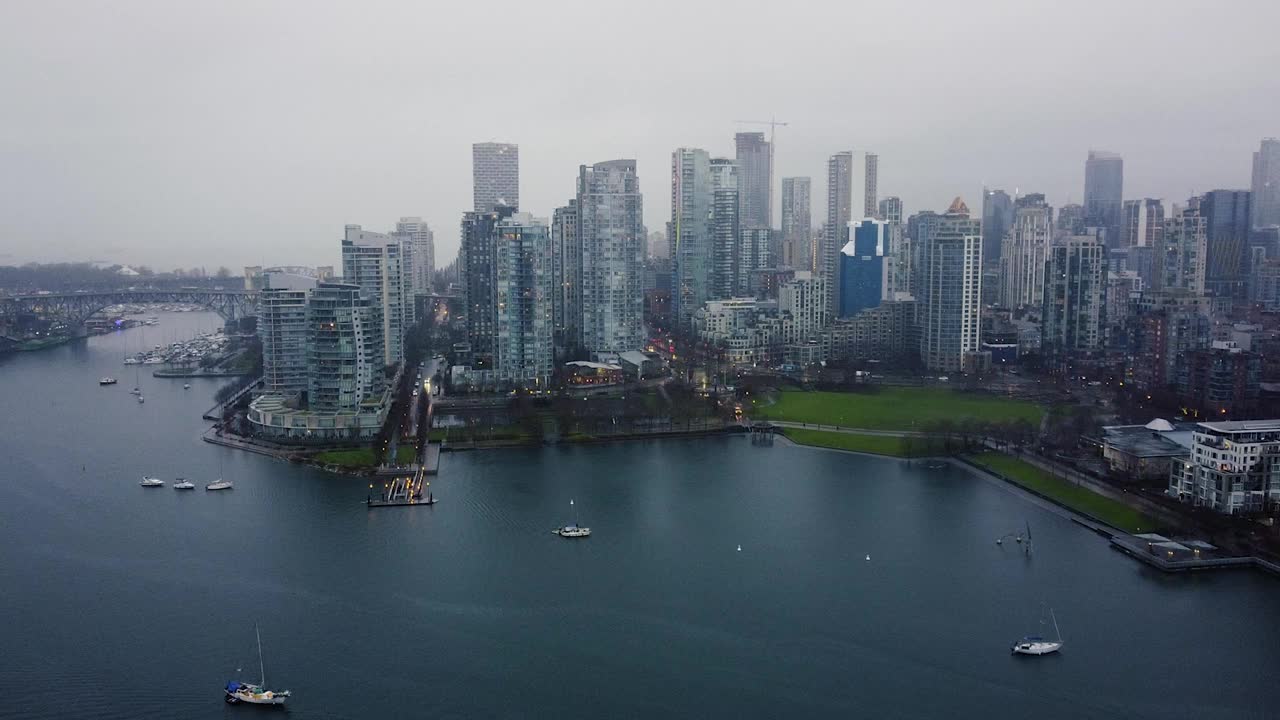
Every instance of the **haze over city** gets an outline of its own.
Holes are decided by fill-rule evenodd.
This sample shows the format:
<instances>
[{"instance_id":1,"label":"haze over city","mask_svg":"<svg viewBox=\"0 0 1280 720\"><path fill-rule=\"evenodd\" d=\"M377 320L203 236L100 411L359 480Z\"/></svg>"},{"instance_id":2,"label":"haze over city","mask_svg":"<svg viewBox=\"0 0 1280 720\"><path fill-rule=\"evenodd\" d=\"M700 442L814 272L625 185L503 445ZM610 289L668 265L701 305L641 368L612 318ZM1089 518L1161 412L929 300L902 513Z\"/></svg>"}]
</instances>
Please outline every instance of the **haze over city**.
<instances>
[{"instance_id":1,"label":"haze over city","mask_svg":"<svg viewBox=\"0 0 1280 720\"><path fill-rule=\"evenodd\" d=\"M1082 200L1084 158L1090 148L1125 156L1125 197L1159 197L1171 204L1216 187L1249 188L1251 155L1261 137L1275 134L1280 101L1274 37L1280 3L1242 2L1216 7L1181 2L971 3L500 3L389 5L128 2L116 3L7 2L0 9L0 91L7 102L0 151L0 263L90 260L172 267L291 263L334 264L344 223L385 230L403 215L421 215L436 232L438 265L456 253L459 217L471 204L471 144L489 140L520 144L521 209L546 217L573 195L577 166L621 157L636 158L648 230L663 230L670 215L670 152L685 145L731 156L734 132L769 128L734 121L778 119L773 192L776 207L781 176L812 176L815 224L824 211L826 158L842 149L880 154L879 193L901 196L908 211L943 210L957 193L978 204L983 185L1044 193L1055 206Z\"/></svg>"}]
</instances>

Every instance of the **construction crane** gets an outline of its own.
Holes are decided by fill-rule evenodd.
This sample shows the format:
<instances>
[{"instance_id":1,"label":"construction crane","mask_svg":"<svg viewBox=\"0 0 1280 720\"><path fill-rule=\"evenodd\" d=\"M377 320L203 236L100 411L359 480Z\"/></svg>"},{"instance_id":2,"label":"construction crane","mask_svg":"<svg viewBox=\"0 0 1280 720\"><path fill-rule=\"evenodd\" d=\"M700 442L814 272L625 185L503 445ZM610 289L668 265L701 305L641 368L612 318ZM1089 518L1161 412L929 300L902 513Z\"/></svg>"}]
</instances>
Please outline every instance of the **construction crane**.
<instances>
[{"instance_id":1,"label":"construction crane","mask_svg":"<svg viewBox=\"0 0 1280 720\"><path fill-rule=\"evenodd\" d=\"M770 126L770 136L769 140L771 148L773 146L775 130L777 126L787 127L790 123L777 121L775 117L768 121L742 120L736 120L735 123L740 124L762 125L766 125Z\"/></svg>"}]
</instances>

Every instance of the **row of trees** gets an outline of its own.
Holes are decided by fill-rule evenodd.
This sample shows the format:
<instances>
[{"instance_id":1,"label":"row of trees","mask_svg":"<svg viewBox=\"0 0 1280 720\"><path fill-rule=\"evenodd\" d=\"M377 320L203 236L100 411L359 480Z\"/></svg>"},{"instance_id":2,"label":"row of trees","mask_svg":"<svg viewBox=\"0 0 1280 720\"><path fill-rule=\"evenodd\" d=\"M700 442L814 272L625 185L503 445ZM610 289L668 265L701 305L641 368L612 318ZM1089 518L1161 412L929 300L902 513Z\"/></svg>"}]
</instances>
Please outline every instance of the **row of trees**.
<instances>
[{"instance_id":1,"label":"row of trees","mask_svg":"<svg viewBox=\"0 0 1280 720\"><path fill-rule=\"evenodd\" d=\"M944 419L922 425L921 431L926 435L907 435L902 438L903 454L909 457L940 452L950 454L980 449L987 440L994 441L1005 449L1016 452L1023 447L1035 442L1038 432L1034 424L1025 419L1002 421L988 421L971 418L963 418L957 421Z\"/></svg>"}]
</instances>

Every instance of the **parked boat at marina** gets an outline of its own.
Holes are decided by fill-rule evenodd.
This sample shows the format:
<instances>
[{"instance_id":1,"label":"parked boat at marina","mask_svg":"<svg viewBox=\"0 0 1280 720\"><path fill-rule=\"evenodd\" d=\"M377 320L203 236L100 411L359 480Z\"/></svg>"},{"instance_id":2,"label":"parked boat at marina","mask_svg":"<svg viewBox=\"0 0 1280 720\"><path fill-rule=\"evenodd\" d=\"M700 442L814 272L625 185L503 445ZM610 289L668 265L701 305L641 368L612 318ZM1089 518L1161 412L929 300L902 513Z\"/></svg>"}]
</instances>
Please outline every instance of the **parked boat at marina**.
<instances>
[{"instance_id":1,"label":"parked boat at marina","mask_svg":"<svg viewBox=\"0 0 1280 720\"><path fill-rule=\"evenodd\" d=\"M188 481L183 478L178 478L173 487L176 490L192 490L196 487L192 482Z\"/></svg>"},{"instance_id":2,"label":"parked boat at marina","mask_svg":"<svg viewBox=\"0 0 1280 720\"><path fill-rule=\"evenodd\" d=\"M114 378L110 377L102 377L99 381L100 386L112 385L117 384L118 381Z\"/></svg>"},{"instance_id":3,"label":"parked boat at marina","mask_svg":"<svg viewBox=\"0 0 1280 720\"><path fill-rule=\"evenodd\" d=\"M143 476L140 485L144 487L159 487L164 485L164 481L157 477Z\"/></svg>"},{"instance_id":4,"label":"parked boat at marina","mask_svg":"<svg viewBox=\"0 0 1280 720\"><path fill-rule=\"evenodd\" d=\"M260 682L256 684L233 680L228 682L224 689L227 704L245 703L261 705L283 705L291 695L290 690L274 691L267 689L265 678L265 667L262 654L260 631L255 624L255 633L257 638L261 677Z\"/></svg>"},{"instance_id":5,"label":"parked boat at marina","mask_svg":"<svg viewBox=\"0 0 1280 720\"><path fill-rule=\"evenodd\" d=\"M1057 652L1063 645L1060 632L1052 609L1049 610L1055 630L1056 640L1049 640L1041 636L1027 636L1014 643L1011 649L1014 654L1035 655L1043 655Z\"/></svg>"},{"instance_id":6,"label":"parked boat at marina","mask_svg":"<svg viewBox=\"0 0 1280 720\"><path fill-rule=\"evenodd\" d=\"M233 489L233 482L227 480L221 479L206 485L206 491L228 490Z\"/></svg>"}]
</instances>

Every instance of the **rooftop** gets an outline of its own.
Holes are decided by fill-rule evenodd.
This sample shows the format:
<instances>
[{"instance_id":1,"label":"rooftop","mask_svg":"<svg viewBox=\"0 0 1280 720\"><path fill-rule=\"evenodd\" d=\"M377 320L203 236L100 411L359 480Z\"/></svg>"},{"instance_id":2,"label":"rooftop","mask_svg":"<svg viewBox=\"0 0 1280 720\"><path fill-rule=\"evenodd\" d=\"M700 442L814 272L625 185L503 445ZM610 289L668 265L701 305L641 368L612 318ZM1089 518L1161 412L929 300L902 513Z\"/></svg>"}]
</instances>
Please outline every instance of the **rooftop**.
<instances>
[{"instance_id":1,"label":"rooftop","mask_svg":"<svg viewBox=\"0 0 1280 720\"><path fill-rule=\"evenodd\" d=\"M1280 419L1227 421L1219 422L1204 422L1197 424L1202 428L1221 433L1237 433L1270 432L1280 431Z\"/></svg>"},{"instance_id":2,"label":"rooftop","mask_svg":"<svg viewBox=\"0 0 1280 720\"><path fill-rule=\"evenodd\" d=\"M1158 423L1154 421L1146 425L1110 426L1103 428L1106 444L1123 452L1140 458L1161 457L1174 457L1188 455L1193 442L1194 423L1180 423L1176 425L1163 420ZM1168 426L1168 430L1152 428L1152 424L1160 428Z\"/></svg>"}]
</instances>

